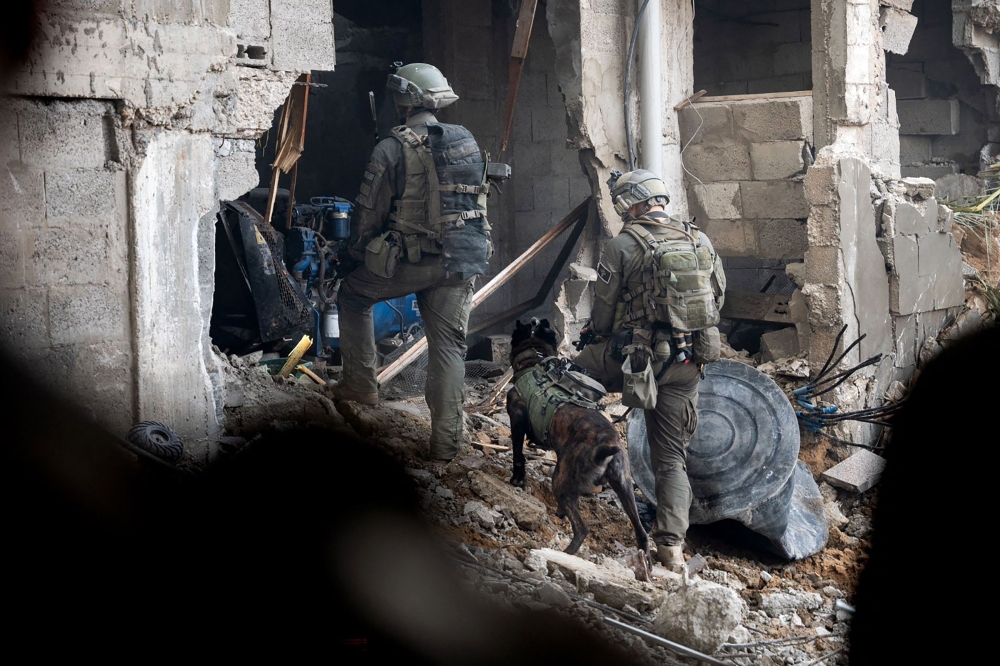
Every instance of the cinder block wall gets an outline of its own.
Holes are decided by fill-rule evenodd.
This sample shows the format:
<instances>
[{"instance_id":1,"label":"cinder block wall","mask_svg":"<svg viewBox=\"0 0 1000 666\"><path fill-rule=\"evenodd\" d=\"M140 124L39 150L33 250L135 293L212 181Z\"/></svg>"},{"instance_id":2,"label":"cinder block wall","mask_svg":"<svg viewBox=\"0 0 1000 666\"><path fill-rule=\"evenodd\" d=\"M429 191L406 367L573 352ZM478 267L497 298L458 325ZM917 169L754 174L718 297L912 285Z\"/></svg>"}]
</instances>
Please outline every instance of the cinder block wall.
<instances>
[{"instance_id":1,"label":"cinder block wall","mask_svg":"<svg viewBox=\"0 0 1000 666\"><path fill-rule=\"evenodd\" d=\"M807 90L811 90L811 41L809 0L695 0L694 89L706 89L709 95L747 94Z\"/></svg>"},{"instance_id":2,"label":"cinder block wall","mask_svg":"<svg viewBox=\"0 0 1000 666\"><path fill-rule=\"evenodd\" d=\"M81 406L114 432L121 432L134 421L135 408L132 384L132 350L130 315L126 175L118 159L114 128L115 105L105 100L0 99L0 124L5 130L0 139L6 173L0 180L0 338L6 351L30 363L33 372L55 387L85 389L75 393Z\"/></svg>"},{"instance_id":3,"label":"cinder block wall","mask_svg":"<svg viewBox=\"0 0 1000 666\"><path fill-rule=\"evenodd\" d=\"M688 177L688 196L691 215L711 239L720 255L727 257L749 257L787 261L802 260L807 246L806 219L809 213L803 190L804 173L811 162L812 122L812 99L808 96L790 98L745 100L733 102L696 103L680 111L681 144L686 146L682 158Z\"/></svg>"},{"instance_id":4,"label":"cinder block wall","mask_svg":"<svg viewBox=\"0 0 1000 666\"><path fill-rule=\"evenodd\" d=\"M949 173L967 173L974 176L979 169L979 152L992 138L1000 137L1000 125L996 107L996 89L982 85L969 58L953 44L953 19L951 2L947 0L915 0L911 13L919 18L906 54L887 53L886 79L896 95L900 129L900 160L903 176L918 176L936 179Z\"/></svg>"}]
</instances>

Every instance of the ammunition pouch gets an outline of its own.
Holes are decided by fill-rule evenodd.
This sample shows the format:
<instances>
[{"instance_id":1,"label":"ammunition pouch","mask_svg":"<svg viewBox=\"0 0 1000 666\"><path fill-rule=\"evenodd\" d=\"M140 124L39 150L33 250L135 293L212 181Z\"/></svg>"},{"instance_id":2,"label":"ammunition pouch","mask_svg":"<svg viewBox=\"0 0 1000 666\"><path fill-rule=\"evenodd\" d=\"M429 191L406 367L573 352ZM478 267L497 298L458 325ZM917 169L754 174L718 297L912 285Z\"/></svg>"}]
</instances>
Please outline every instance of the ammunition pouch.
<instances>
[{"instance_id":1,"label":"ammunition pouch","mask_svg":"<svg viewBox=\"0 0 1000 666\"><path fill-rule=\"evenodd\" d=\"M693 343L692 356L695 363L702 364L706 364L719 360L721 353L721 338L719 330L716 326L707 328L694 332L693 337Z\"/></svg>"},{"instance_id":2,"label":"ammunition pouch","mask_svg":"<svg viewBox=\"0 0 1000 666\"><path fill-rule=\"evenodd\" d=\"M610 352L611 359L617 362L624 362L625 358L624 348L632 344L633 329L629 328L625 328L617 330L611 335Z\"/></svg>"},{"instance_id":3,"label":"ammunition pouch","mask_svg":"<svg viewBox=\"0 0 1000 666\"><path fill-rule=\"evenodd\" d=\"M401 234L395 231L388 231L371 240L366 247L365 256L365 266L374 276L389 279L394 276L403 255L404 248Z\"/></svg>"}]
</instances>

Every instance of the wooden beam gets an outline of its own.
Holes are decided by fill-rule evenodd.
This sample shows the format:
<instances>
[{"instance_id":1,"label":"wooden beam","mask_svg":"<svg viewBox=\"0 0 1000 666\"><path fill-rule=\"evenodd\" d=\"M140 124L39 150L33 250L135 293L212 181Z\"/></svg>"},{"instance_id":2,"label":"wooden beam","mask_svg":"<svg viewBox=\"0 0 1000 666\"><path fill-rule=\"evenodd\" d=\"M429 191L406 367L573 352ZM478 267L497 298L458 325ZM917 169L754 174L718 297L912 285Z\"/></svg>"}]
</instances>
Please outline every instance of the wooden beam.
<instances>
[{"instance_id":1,"label":"wooden beam","mask_svg":"<svg viewBox=\"0 0 1000 666\"><path fill-rule=\"evenodd\" d=\"M735 95L713 96L704 96L695 103L728 102L775 99L783 98L812 96L812 90L808 91L797 91L770 93L747 94Z\"/></svg>"},{"instance_id":2,"label":"wooden beam","mask_svg":"<svg viewBox=\"0 0 1000 666\"><path fill-rule=\"evenodd\" d=\"M674 106L674 110L678 111L696 102L707 94L707 90L702 89L680 103Z\"/></svg>"},{"instance_id":3,"label":"wooden beam","mask_svg":"<svg viewBox=\"0 0 1000 666\"><path fill-rule=\"evenodd\" d=\"M521 75L528 50L538 0L523 0L517 23L511 55L508 90L505 107L505 114L504 129L500 145L500 160L505 153L508 145Z\"/></svg>"},{"instance_id":4,"label":"wooden beam","mask_svg":"<svg viewBox=\"0 0 1000 666\"><path fill-rule=\"evenodd\" d=\"M473 296L471 306L473 310L511 278L522 268L576 222L581 215L585 215L593 198L589 197L579 205L517 258L503 269ZM381 386L396 376L419 356L428 345L425 337L417 341L403 354L386 368L376 378Z\"/></svg>"}]
</instances>

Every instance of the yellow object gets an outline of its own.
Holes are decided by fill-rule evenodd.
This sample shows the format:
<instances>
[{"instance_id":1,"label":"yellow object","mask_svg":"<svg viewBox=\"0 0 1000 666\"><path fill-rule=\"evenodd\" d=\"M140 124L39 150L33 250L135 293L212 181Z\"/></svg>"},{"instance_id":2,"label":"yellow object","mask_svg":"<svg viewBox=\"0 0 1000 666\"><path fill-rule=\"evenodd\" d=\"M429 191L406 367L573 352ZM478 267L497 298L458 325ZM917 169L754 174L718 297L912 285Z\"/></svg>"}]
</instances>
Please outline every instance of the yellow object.
<instances>
[{"instance_id":1,"label":"yellow object","mask_svg":"<svg viewBox=\"0 0 1000 666\"><path fill-rule=\"evenodd\" d=\"M326 381L321 378L316 374L304 365L297 365L296 370L301 372L311 378L315 382L321 386L325 386L327 385Z\"/></svg>"},{"instance_id":2,"label":"yellow object","mask_svg":"<svg viewBox=\"0 0 1000 666\"><path fill-rule=\"evenodd\" d=\"M311 338L304 334L302 338L292 351L287 360L278 374L283 377L288 377L291 372L299 363L302 357L312 344Z\"/></svg>"},{"instance_id":3,"label":"yellow object","mask_svg":"<svg viewBox=\"0 0 1000 666\"><path fill-rule=\"evenodd\" d=\"M976 213L980 212L1000 195L1000 189L998 189L987 198L975 206L957 207L952 209L957 212Z\"/></svg>"}]
</instances>

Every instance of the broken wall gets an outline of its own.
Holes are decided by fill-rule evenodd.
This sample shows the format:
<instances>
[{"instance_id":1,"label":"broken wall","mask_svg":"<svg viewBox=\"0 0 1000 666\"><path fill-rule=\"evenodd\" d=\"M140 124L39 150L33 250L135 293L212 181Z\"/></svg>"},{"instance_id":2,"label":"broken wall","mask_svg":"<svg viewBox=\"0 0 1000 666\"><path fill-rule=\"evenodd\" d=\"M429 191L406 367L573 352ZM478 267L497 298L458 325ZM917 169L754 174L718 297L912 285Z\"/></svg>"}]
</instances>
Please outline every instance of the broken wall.
<instances>
[{"instance_id":1,"label":"broken wall","mask_svg":"<svg viewBox=\"0 0 1000 666\"><path fill-rule=\"evenodd\" d=\"M980 152L1000 132L997 113L997 89L983 84L968 55L953 44L953 35L960 44L965 32L962 28L963 14L957 12L953 21L952 3L948 0L915 0L911 11L919 20L905 53L888 53L886 75L889 84L896 93L899 116L902 175L937 179L949 173L964 173L975 175L980 169ZM968 18L963 22L972 33L969 41L976 45L985 45L980 35L996 40Z\"/></svg>"},{"instance_id":2,"label":"broken wall","mask_svg":"<svg viewBox=\"0 0 1000 666\"><path fill-rule=\"evenodd\" d=\"M705 89L710 96L811 90L811 29L809 0L750 0L696 0L694 26L694 90Z\"/></svg>"},{"instance_id":3,"label":"broken wall","mask_svg":"<svg viewBox=\"0 0 1000 666\"><path fill-rule=\"evenodd\" d=\"M220 199L233 199L257 184L253 142L267 127L301 69L334 66L330 4L325 0L310 0L270 12L270 3L219 1L167 6L158 1L53 1L40 17L40 36L30 57L11 78L3 105L5 165L11 182L0 217L0 252L14 261L4 268L2 287L4 344L18 359L49 370L41 375L50 385L84 404L101 423L120 435L135 420L162 419L184 436L195 457L207 449L198 443L220 434L222 426L222 380L208 335L214 277L214 215ZM262 43L266 56L245 67L237 44L242 35Z\"/></svg>"}]
</instances>

